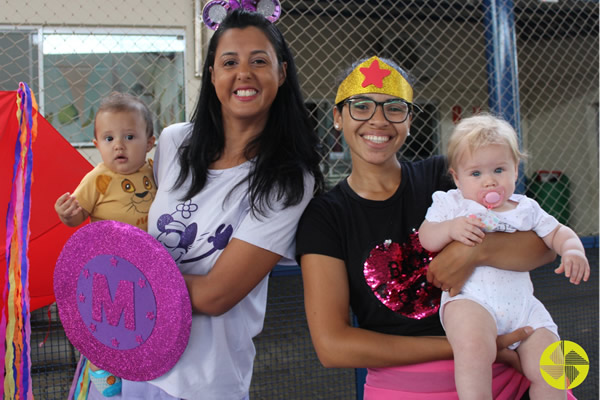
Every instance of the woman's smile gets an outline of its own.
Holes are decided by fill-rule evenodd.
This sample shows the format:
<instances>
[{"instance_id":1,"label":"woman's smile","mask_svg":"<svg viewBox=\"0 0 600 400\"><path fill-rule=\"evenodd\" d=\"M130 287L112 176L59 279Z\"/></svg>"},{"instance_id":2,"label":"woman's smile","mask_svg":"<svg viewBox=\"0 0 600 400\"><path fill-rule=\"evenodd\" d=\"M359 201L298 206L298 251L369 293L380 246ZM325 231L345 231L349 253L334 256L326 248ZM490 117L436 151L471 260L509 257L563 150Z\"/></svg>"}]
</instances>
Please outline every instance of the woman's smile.
<instances>
[{"instance_id":1,"label":"woman's smile","mask_svg":"<svg viewBox=\"0 0 600 400\"><path fill-rule=\"evenodd\" d=\"M234 91L235 95L242 100L247 100L257 95L258 94L258 90L254 89L238 89Z\"/></svg>"},{"instance_id":2,"label":"woman's smile","mask_svg":"<svg viewBox=\"0 0 600 400\"><path fill-rule=\"evenodd\" d=\"M386 135L372 135L368 134L370 135L362 135L362 138L366 140L367 141L377 144L381 144L386 143L391 139L391 137Z\"/></svg>"}]
</instances>

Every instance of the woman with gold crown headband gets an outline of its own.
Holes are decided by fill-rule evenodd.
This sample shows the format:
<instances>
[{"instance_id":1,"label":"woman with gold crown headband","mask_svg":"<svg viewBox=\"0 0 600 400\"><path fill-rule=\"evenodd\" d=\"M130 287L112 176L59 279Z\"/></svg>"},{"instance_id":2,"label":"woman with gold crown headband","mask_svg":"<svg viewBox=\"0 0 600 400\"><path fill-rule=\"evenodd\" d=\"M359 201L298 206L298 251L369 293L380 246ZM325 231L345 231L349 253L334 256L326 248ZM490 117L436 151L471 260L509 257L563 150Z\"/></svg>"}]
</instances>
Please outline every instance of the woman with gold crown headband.
<instances>
[{"instance_id":1,"label":"woman with gold crown headband","mask_svg":"<svg viewBox=\"0 0 600 400\"><path fill-rule=\"evenodd\" d=\"M364 394L364 399L425 399L446 400L458 398L455 387L451 347L445 337L438 314L441 289L456 294L476 266L488 264L498 268L527 270L551 261L554 255L533 232L518 232L518 237L500 233L488 234L482 243L474 248L453 242L434 258L421 247L416 230L422 223L434 191L451 189L445 158L438 156L415 162L398 161L397 154L405 142L417 107L413 101L413 87L407 74L393 62L375 56L355 63L338 86L333 113L335 130L342 131L351 153L352 167L350 175L327 193L313 199L302 216L296 239L296 251L303 273L306 312L313 343L321 363L327 367L368 368ZM498 362L494 364L494 399L519 399L527 389L528 381L514 368L521 369L516 352L506 349L510 344L527 337L532 331L528 326L498 338ZM350 305L359 326L352 325L348 311Z\"/></svg>"},{"instance_id":2,"label":"woman with gold crown headband","mask_svg":"<svg viewBox=\"0 0 600 400\"><path fill-rule=\"evenodd\" d=\"M190 338L184 353L171 370L151 382L134 382L123 379L122 394L112 399L170 399L237 400L248 399L255 351L252 339L262 330L266 308L268 274L276 263L294 263L294 239L298 220L314 193L322 187L323 179L319 169L318 140L304 106L293 58L281 32L264 15L239 7L222 18L210 41L204 66L198 102L190 122L172 125L164 129L159 139L155 157L154 170L158 190L148 217L148 232L159 240L174 258L186 281L193 311Z\"/></svg>"}]
</instances>

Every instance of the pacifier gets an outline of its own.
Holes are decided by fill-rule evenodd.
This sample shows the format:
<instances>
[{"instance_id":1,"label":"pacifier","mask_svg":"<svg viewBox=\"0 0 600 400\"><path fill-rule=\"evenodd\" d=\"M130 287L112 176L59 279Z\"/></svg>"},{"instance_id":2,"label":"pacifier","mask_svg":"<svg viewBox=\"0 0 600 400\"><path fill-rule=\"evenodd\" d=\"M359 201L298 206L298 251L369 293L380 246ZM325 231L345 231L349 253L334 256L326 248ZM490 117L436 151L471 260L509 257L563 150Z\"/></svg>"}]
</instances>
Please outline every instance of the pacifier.
<instances>
[{"instance_id":1,"label":"pacifier","mask_svg":"<svg viewBox=\"0 0 600 400\"><path fill-rule=\"evenodd\" d=\"M478 196L481 204L485 205L488 209L492 209L501 205L503 198L503 191L495 189L493 190L488 190L480 192Z\"/></svg>"}]
</instances>

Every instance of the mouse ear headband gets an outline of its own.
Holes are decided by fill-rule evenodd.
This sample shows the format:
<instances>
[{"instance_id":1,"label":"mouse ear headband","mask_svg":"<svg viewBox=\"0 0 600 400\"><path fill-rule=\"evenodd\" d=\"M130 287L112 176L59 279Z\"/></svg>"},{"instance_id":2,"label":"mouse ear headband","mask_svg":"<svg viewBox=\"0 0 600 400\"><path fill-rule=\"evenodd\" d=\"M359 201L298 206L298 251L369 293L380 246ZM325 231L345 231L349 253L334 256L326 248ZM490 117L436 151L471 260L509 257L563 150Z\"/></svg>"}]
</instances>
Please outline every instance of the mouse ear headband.
<instances>
[{"instance_id":1,"label":"mouse ear headband","mask_svg":"<svg viewBox=\"0 0 600 400\"><path fill-rule=\"evenodd\" d=\"M271 22L275 22L280 17L281 11L281 6L278 0L212 0L205 5L203 9L202 16L204 22L207 27L213 30L216 30L227 14L233 10L240 8L250 11L262 14L265 18Z\"/></svg>"},{"instance_id":2,"label":"mouse ear headband","mask_svg":"<svg viewBox=\"0 0 600 400\"><path fill-rule=\"evenodd\" d=\"M338 104L342 101L352 96L360 94L375 93L385 94L398 97L410 103L413 103L413 89L406 79L394 68L384 62L376 56L373 56L356 67L344 80L339 86L335 100L335 104Z\"/></svg>"}]
</instances>

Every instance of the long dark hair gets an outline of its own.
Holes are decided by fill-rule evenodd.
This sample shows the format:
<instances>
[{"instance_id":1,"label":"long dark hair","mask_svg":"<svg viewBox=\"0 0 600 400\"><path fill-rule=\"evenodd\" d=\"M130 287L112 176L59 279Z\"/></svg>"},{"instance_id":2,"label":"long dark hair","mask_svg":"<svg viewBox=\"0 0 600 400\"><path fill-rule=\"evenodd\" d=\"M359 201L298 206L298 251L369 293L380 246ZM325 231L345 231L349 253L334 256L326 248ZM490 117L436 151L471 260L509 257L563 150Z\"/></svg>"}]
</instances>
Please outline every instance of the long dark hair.
<instances>
[{"instance_id":1,"label":"long dark hair","mask_svg":"<svg viewBox=\"0 0 600 400\"><path fill-rule=\"evenodd\" d=\"M283 36L277 27L260 14L236 9L225 18L211 38L204 66L198 102L191 119L193 124L192 133L180 148L179 159L181 168L175 187L180 187L191 174L191 184L185 195L184 200L188 200L201 191L206 183L209 166L222 156L225 143L222 119L221 104L211 81L209 68L214 65L216 49L223 32L233 28L241 29L252 26L262 30L275 49L280 67L287 62L287 73L285 81L279 88L270 109L268 119L264 129L258 136L248 143L245 149L246 158L256 153L250 173L241 183L248 181L249 186L248 193L252 212L264 215L273 200L282 201L285 207L300 203L304 193L304 171L312 173L315 178L314 193L319 193L323 187L323 177L319 167L320 157L317 150L319 141L310 121L299 85L295 63Z\"/></svg>"}]
</instances>

